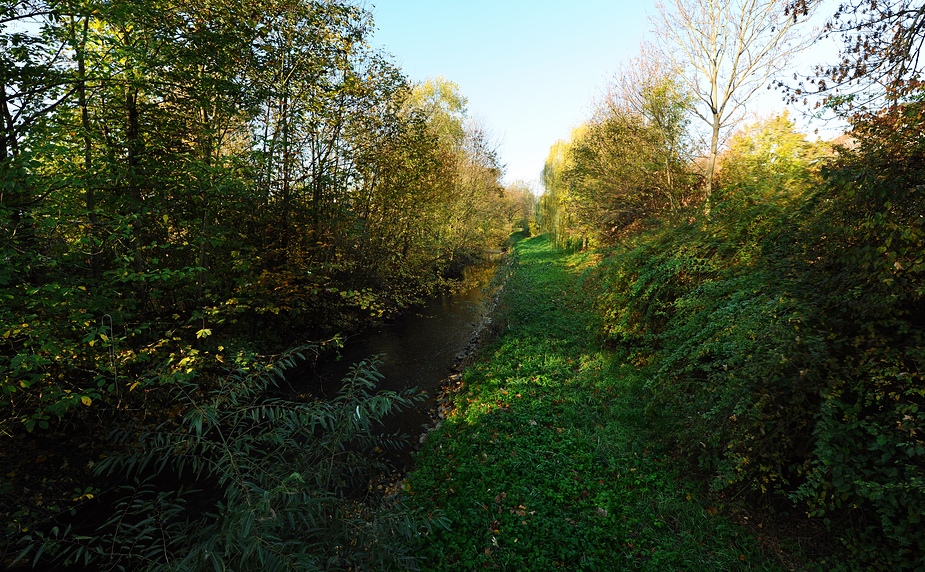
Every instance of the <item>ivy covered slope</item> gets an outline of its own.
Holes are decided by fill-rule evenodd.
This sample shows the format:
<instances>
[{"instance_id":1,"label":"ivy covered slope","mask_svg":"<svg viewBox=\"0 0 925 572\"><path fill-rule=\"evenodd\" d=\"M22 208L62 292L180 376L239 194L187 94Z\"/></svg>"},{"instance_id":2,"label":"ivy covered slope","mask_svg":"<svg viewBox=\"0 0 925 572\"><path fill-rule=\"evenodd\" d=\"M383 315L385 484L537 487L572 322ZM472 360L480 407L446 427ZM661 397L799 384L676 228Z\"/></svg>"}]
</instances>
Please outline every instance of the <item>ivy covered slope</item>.
<instances>
[{"instance_id":1,"label":"ivy covered slope","mask_svg":"<svg viewBox=\"0 0 925 572\"><path fill-rule=\"evenodd\" d=\"M439 430L431 433L406 484L414 505L423 510L439 510L450 523L449 530L437 529L422 540L423 570L508 570L777 570L776 562L762 554L748 532L729 522L685 484L665 450L648 437L644 416L644 378L634 366L623 365L622 356L601 346L597 332L601 323L593 311L591 292L582 290L580 276L595 261L587 255L567 256L554 250L546 236L519 242L502 302L500 336L464 375L465 387L456 397L456 408Z\"/></svg>"}]
</instances>

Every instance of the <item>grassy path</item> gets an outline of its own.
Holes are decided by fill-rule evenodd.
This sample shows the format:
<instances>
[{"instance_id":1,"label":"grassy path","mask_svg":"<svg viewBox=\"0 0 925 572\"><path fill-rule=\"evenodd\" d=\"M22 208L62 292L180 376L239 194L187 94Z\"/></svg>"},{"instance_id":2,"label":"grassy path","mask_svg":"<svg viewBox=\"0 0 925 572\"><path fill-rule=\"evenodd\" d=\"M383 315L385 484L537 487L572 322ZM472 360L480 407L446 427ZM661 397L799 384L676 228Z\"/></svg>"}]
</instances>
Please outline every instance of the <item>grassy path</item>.
<instances>
[{"instance_id":1,"label":"grassy path","mask_svg":"<svg viewBox=\"0 0 925 572\"><path fill-rule=\"evenodd\" d=\"M506 330L464 374L465 388L456 398L456 410L430 438L418 456L418 467L407 482L416 504L428 510L440 509L451 522L450 530L436 532L424 540L425 570L705 570L778 570L774 562L761 554L749 532L723 519L683 483L656 445L646 442L640 374L596 341L594 316L579 286L583 257L555 253L542 236L518 243L513 271L499 309Z\"/></svg>"}]
</instances>

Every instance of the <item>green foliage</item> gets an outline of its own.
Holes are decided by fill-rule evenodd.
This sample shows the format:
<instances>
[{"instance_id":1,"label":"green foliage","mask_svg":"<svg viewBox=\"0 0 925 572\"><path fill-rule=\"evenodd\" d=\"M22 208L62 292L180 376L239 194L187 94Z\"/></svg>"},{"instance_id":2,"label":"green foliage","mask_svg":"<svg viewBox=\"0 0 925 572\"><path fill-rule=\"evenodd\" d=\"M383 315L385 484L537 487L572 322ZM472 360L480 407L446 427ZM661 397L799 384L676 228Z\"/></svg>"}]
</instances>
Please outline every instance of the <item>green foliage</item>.
<instances>
[{"instance_id":1,"label":"green foliage","mask_svg":"<svg viewBox=\"0 0 925 572\"><path fill-rule=\"evenodd\" d=\"M823 322L830 335L834 362L815 430L816 446L808 481L798 492L798 498L807 499L814 514L836 519L847 513L856 524L844 540L859 557L881 568L916 569L925 564L925 527L920 520L925 508L925 441L922 436L924 400L922 367L925 305L925 235L921 215L925 202L923 162L925 145L921 130L925 120L920 103L911 103L855 120L855 149L843 151L827 173L833 200L820 203L808 251L819 258L811 277L826 291Z\"/></svg>"},{"instance_id":2,"label":"green foliage","mask_svg":"<svg viewBox=\"0 0 925 572\"><path fill-rule=\"evenodd\" d=\"M361 567L380 570L415 568L409 545L412 538L441 524L439 517L410 510L399 497L369 504L362 501L367 484L386 467L378 452L399 445L401 436L378 434L383 418L422 399L413 392L373 391L381 377L373 360L354 364L336 397L327 401L300 402L270 397L266 394L302 354L294 351L271 365L254 362L230 371L218 386L206 392L189 383L176 391L175 400L186 405L180 421L172 420L141 436L129 452L101 460L94 469L99 475L117 475L128 482L114 494L115 512L94 532L55 529L33 535L33 544L26 553L39 563L45 553L57 562L90 564L111 569L148 570L322 570Z\"/></svg>"},{"instance_id":3,"label":"green foliage","mask_svg":"<svg viewBox=\"0 0 925 572\"><path fill-rule=\"evenodd\" d=\"M726 149L720 156L720 168L717 175L719 190L718 200L771 201L780 202L798 198L813 184L812 171L808 167L820 161L825 156L824 144L810 144L803 134L797 132L787 112L747 125L733 134Z\"/></svg>"},{"instance_id":4,"label":"green foliage","mask_svg":"<svg viewBox=\"0 0 925 572\"><path fill-rule=\"evenodd\" d=\"M4 112L0 150L0 301L0 384L5 398L0 406L0 427L46 428L49 421L87 406L110 409L142 407L132 389L156 377L166 362L180 378L216 365L230 346L272 354L298 340L323 339L390 316L440 290L466 264L504 241L512 227L511 201L502 194L498 161L490 140L466 122L463 97L444 79L415 89L393 64L367 46L372 15L352 2L269 2L256 9L221 0L207 0L187 7L156 2L27 3L4 6L4 18L35 22L0 32L0 59Z\"/></svg>"},{"instance_id":5,"label":"green foliage","mask_svg":"<svg viewBox=\"0 0 925 572\"><path fill-rule=\"evenodd\" d=\"M465 136L464 118L467 104L467 100L459 91L459 86L454 82L448 80L441 75L424 81L413 88L407 104L413 109L422 112L428 120L428 123L439 138L452 146L460 146Z\"/></svg>"},{"instance_id":6,"label":"green foliage","mask_svg":"<svg viewBox=\"0 0 925 572\"><path fill-rule=\"evenodd\" d=\"M591 332L599 323L579 279L592 260L586 253L568 256L554 250L548 236L517 242L514 265L500 301L502 332L463 377L465 388L455 396L455 409L440 429L430 434L418 457L418 468L407 477L413 505L425 510L441 509L451 525L420 539L424 570L478 570L493 567L523 570L774 570L778 568L762 555L748 534L719 515L680 478L665 450L652 439L643 412L645 402L644 377L633 367L620 364L622 356L600 347Z\"/></svg>"},{"instance_id":7,"label":"green foliage","mask_svg":"<svg viewBox=\"0 0 925 572\"><path fill-rule=\"evenodd\" d=\"M795 133L786 118L773 119L737 134L724 157L718 203L709 218L638 235L627 250L617 252L598 270L602 294L598 301L607 338L631 350L639 363L651 363L657 372L648 383L653 395L650 412L673 422L669 440L720 489L773 495L806 505L810 515L826 519L855 562L874 569L916 569L921 567L925 442L921 441L923 310L922 114L915 103L857 121L852 149L841 149L824 169L824 180L815 173L818 154Z\"/></svg>"},{"instance_id":8,"label":"green foliage","mask_svg":"<svg viewBox=\"0 0 925 572\"><path fill-rule=\"evenodd\" d=\"M68 515L57 515L57 530L31 526L62 503L23 493L32 477L42 480L42 492L57 497L91 485L91 476L76 462L58 476L40 466L10 472L2 494L20 504L3 513L17 516L9 526L44 531L45 558L129 569L412 567L407 540L432 521L404 508L399 500L380 503L363 498L370 474L383 467L378 450L389 442L376 424L390 411L408 405L411 396L371 392L377 375L371 363L358 366L341 395L329 402L293 402L269 398L272 373L255 360L308 339L326 339L390 317L452 285L464 266L502 244L522 215L500 185L501 170L492 141L465 116L465 98L445 79L416 88L388 58L371 48L372 14L354 1L269 0L257 6L224 0L172 3L158 1L0 2L0 255L0 437L18 443L54 442L73 427L100 453L98 426L124 426L125 440L112 446L128 454L105 461L127 485L120 494L107 493L117 512L100 530L67 529ZM189 410L181 422L175 417L181 404Z\"/></svg>"},{"instance_id":9,"label":"green foliage","mask_svg":"<svg viewBox=\"0 0 925 572\"><path fill-rule=\"evenodd\" d=\"M573 200L570 195L565 174L570 167L572 161L569 153L570 143L566 141L558 141L551 147L544 166L542 177L544 192L540 199L537 220L538 227L550 236L557 247L572 251L576 243L580 247L584 247L587 239L572 206ZM584 128L580 127L573 132L572 138L577 138Z\"/></svg>"},{"instance_id":10,"label":"green foliage","mask_svg":"<svg viewBox=\"0 0 925 572\"><path fill-rule=\"evenodd\" d=\"M686 165L688 114L691 102L676 79L666 74L636 80L625 77L601 105L594 118L574 132L570 143L559 142L551 149L543 174L545 193L542 199L542 225L561 247L577 240L584 246L585 237L592 236L606 244L611 244L657 216L675 213L693 198L696 181Z\"/></svg>"},{"instance_id":11,"label":"green foliage","mask_svg":"<svg viewBox=\"0 0 925 572\"><path fill-rule=\"evenodd\" d=\"M776 268L768 268L760 257L769 222L782 215L773 208L755 208L741 219L720 221L718 212L708 228L693 224L662 231L657 238L641 236L638 247L617 255L600 270L603 293L598 302L605 319L605 335L631 349L641 364L653 360L657 372L648 384L654 394L653 412L664 411L672 421L675 444L705 471L714 474L719 489L733 485L760 491L779 490L797 476L800 464L793 451L801 448L814 410L813 392L818 389L816 362L822 352L819 339L812 331L802 332L816 311L787 291Z\"/></svg>"}]
</instances>

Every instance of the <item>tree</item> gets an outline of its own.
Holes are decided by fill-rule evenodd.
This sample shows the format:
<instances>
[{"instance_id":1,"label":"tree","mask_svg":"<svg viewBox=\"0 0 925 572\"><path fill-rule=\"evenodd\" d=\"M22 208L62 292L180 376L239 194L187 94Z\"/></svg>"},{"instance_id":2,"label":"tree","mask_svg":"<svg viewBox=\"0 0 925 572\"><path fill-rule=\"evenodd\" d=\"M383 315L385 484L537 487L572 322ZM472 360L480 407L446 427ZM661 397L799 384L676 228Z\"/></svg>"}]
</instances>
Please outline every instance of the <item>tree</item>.
<instances>
[{"instance_id":1,"label":"tree","mask_svg":"<svg viewBox=\"0 0 925 572\"><path fill-rule=\"evenodd\" d=\"M443 139L456 145L460 145L465 135L464 118L468 101L459 91L459 86L441 75L416 84L412 90L407 105L423 113L432 129Z\"/></svg>"},{"instance_id":2,"label":"tree","mask_svg":"<svg viewBox=\"0 0 925 572\"><path fill-rule=\"evenodd\" d=\"M48 26L43 26L44 20L54 8L39 0L16 1L10 0L0 0L0 165L20 154L23 142L31 130L41 123L45 116L64 102L73 93L66 89L67 83L64 77L65 58L61 55L66 47L63 42L50 37Z\"/></svg>"},{"instance_id":3,"label":"tree","mask_svg":"<svg viewBox=\"0 0 925 572\"><path fill-rule=\"evenodd\" d=\"M566 174L572 166L572 159L570 154L571 142L560 140L551 146L542 173L544 192L539 200L538 223L541 229L552 236L553 242L558 248L569 248L574 241L584 245L586 240L583 229L579 228L574 211L574 202L570 194L568 181ZM587 127L582 126L572 131L572 142L582 136Z\"/></svg>"},{"instance_id":4,"label":"tree","mask_svg":"<svg viewBox=\"0 0 925 572\"><path fill-rule=\"evenodd\" d=\"M811 2L803 3L798 10L781 0L671 0L670 6L659 2L657 25L661 40L660 47L668 58L676 64L689 90L700 104L694 108L695 114L709 126L710 134L705 175L707 210L712 189L712 183L722 132L734 122L750 98L777 73L781 71L796 47L791 44L797 25L809 15Z\"/></svg>"},{"instance_id":5,"label":"tree","mask_svg":"<svg viewBox=\"0 0 925 572\"><path fill-rule=\"evenodd\" d=\"M797 199L812 188L817 181L812 175L818 170L813 168L825 154L828 148L826 144L809 142L804 134L798 131L787 112L745 125L731 136L728 147L720 154L717 173L717 179L724 199L730 199L739 194L747 201L784 203L789 199Z\"/></svg>"},{"instance_id":6,"label":"tree","mask_svg":"<svg viewBox=\"0 0 925 572\"><path fill-rule=\"evenodd\" d=\"M22 252L21 246L30 244L35 236L33 210L47 193L35 186L28 176L29 164L40 149L51 146L47 139L29 137L43 130L48 116L69 99L72 93L67 80L66 42L54 37L47 23L48 14L53 11L53 6L41 0L0 0L0 254L8 266L22 268L9 257Z\"/></svg>"},{"instance_id":7,"label":"tree","mask_svg":"<svg viewBox=\"0 0 925 572\"><path fill-rule=\"evenodd\" d=\"M535 221L535 215L538 202L538 198L534 193L529 182L521 180L516 180L505 187L504 194L507 200L507 205L508 219L512 225L512 230L516 230L519 226L526 236L529 236L531 231L530 227Z\"/></svg>"},{"instance_id":8,"label":"tree","mask_svg":"<svg viewBox=\"0 0 925 572\"><path fill-rule=\"evenodd\" d=\"M690 99L679 79L672 75L670 66L654 64L644 55L618 77L590 120L574 132L570 142L558 144L551 149L543 174L546 191L542 204L544 228L555 235L557 244L569 243L577 231L585 236L596 236L606 242L613 242L648 219L672 213L688 202L694 181L687 167L688 134Z\"/></svg>"},{"instance_id":9,"label":"tree","mask_svg":"<svg viewBox=\"0 0 925 572\"><path fill-rule=\"evenodd\" d=\"M825 25L821 37L837 37L842 45L835 63L815 67L815 75L788 89L792 101L813 93L825 95L819 103L840 112L849 114L856 110L861 110L884 98L895 102L921 89L923 65L921 52L925 38L925 4L915 0L847 0L839 4L834 14ZM793 0L791 10L806 10L811 0Z\"/></svg>"},{"instance_id":10,"label":"tree","mask_svg":"<svg viewBox=\"0 0 925 572\"><path fill-rule=\"evenodd\" d=\"M173 431L176 396L207 396L234 371L270 371L248 356L277 353L308 338L321 339L364 326L452 285L446 278L508 236L511 210L500 183L501 169L491 140L464 117L464 99L449 81L413 103L413 87L394 64L367 44L373 16L353 0L269 0L258 6L233 0L0 0L0 301L0 438L16 440L26 431L53 431L51 442L72 437L71 428L96 436L98 425L124 428L127 442L152 423ZM4 470L11 481L0 488L0 516L38 534L57 525L87 494L61 506L21 494L37 474ZM90 485L75 462L52 487L56 498L76 480ZM0 560L5 560L19 536L0 542ZM34 565L47 568L53 551L46 551ZM278 417L262 425L276 436Z\"/></svg>"},{"instance_id":11,"label":"tree","mask_svg":"<svg viewBox=\"0 0 925 572\"><path fill-rule=\"evenodd\" d=\"M421 219L432 213L434 223L430 248L440 269L451 274L458 274L464 265L482 257L485 250L503 242L511 228L507 219L503 189L500 181L502 170L494 143L488 130L466 115L467 100L459 91L458 85L440 75L415 85L406 103L408 110L424 118L443 170L430 184L433 192L442 193L430 209L419 209L414 218Z\"/></svg>"},{"instance_id":12,"label":"tree","mask_svg":"<svg viewBox=\"0 0 925 572\"><path fill-rule=\"evenodd\" d=\"M651 45L643 45L639 56L625 66L611 84L604 101L600 104L598 114L612 118L619 116L635 116L640 118L647 132L649 160L646 170L660 175L651 179L649 185L666 204L661 205L658 210L676 210L688 194L687 166L691 155L690 118L694 98L679 76L677 66L661 57Z\"/></svg>"}]
</instances>

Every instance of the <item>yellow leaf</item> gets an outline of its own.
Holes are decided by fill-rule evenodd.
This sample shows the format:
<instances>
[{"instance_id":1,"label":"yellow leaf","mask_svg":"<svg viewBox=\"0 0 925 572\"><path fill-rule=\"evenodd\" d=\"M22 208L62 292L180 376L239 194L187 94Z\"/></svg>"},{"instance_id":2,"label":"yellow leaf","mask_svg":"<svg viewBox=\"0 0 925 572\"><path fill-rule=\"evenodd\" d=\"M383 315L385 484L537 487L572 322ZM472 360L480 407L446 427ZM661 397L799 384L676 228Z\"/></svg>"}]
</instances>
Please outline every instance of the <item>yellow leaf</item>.
<instances>
[{"instance_id":1,"label":"yellow leaf","mask_svg":"<svg viewBox=\"0 0 925 572\"><path fill-rule=\"evenodd\" d=\"M108 342L109 339L106 335L101 333L100 336L100 337L104 342Z\"/></svg>"},{"instance_id":2,"label":"yellow leaf","mask_svg":"<svg viewBox=\"0 0 925 572\"><path fill-rule=\"evenodd\" d=\"M80 400L83 405L87 406L91 405L92 401L92 399L88 396L81 396Z\"/></svg>"}]
</instances>

